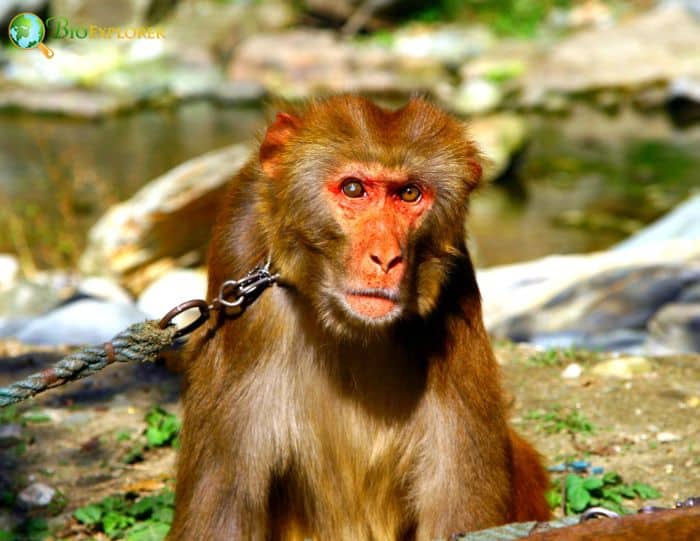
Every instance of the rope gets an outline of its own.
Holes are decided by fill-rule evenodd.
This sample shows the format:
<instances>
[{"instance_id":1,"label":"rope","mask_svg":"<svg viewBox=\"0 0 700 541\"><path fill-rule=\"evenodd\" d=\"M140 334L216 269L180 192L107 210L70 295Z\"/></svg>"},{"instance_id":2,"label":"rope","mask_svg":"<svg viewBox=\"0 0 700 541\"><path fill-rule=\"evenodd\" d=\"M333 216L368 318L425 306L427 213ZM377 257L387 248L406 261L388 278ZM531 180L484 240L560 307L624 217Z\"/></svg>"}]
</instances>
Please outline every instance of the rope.
<instances>
[{"instance_id":1,"label":"rope","mask_svg":"<svg viewBox=\"0 0 700 541\"><path fill-rule=\"evenodd\" d=\"M159 328L158 321L148 321L132 325L114 337L111 341L99 346L85 347L65 357L46 369L4 387L0 387L0 408L27 399L48 389L92 375L115 362L155 362L160 352L171 344L177 329L173 324L163 329Z\"/></svg>"},{"instance_id":2,"label":"rope","mask_svg":"<svg viewBox=\"0 0 700 541\"><path fill-rule=\"evenodd\" d=\"M547 528L561 528L578 524L580 520L580 515L563 517L546 523L529 522L515 523L479 531L466 534L455 537L455 541L512 541L528 537L536 526L540 532Z\"/></svg>"}]
</instances>

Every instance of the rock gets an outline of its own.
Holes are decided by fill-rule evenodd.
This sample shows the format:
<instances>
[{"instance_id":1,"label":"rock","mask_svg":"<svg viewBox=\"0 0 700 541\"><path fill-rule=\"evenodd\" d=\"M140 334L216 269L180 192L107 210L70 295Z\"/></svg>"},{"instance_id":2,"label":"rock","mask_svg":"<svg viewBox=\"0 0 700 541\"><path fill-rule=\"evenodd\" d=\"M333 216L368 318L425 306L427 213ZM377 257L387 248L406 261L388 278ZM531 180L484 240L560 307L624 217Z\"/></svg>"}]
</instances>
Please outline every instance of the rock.
<instances>
[{"instance_id":1,"label":"rock","mask_svg":"<svg viewBox=\"0 0 700 541\"><path fill-rule=\"evenodd\" d=\"M446 25L442 26L427 25L413 25L396 30L393 34L391 49L401 56L409 58L427 59L433 62L456 66L480 55L493 46L496 40L492 33L486 27L474 26Z\"/></svg>"},{"instance_id":2,"label":"rock","mask_svg":"<svg viewBox=\"0 0 700 541\"><path fill-rule=\"evenodd\" d=\"M532 262L480 270L477 275L484 302L484 316L487 327L494 337L534 343L542 347L576 347L640 353L655 350L648 341L652 319L666 306L676 303L700 284L700 243L692 241L668 241L636 249L611 251L581 256L551 256ZM690 318L672 328L689 328L681 343L690 346L694 319ZM662 334L659 326L653 333Z\"/></svg>"},{"instance_id":3,"label":"rock","mask_svg":"<svg viewBox=\"0 0 700 541\"><path fill-rule=\"evenodd\" d=\"M57 491L52 487L43 483L37 482L25 487L17 496L18 502L22 507L29 510L39 508L47 507L52 501Z\"/></svg>"},{"instance_id":4,"label":"rock","mask_svg":"<svg viewBox=\"0 0 700 541\"><path fill-rule=\"evenodd\" d=\"M503 97L501 90L497 85L481 78L476 78L463 81L460 86L453 91L447 98L449 108L458 113L467 115L478 114L483 114L492 110L496 109L501 102Z\"/></svg>"},{"instance_id":5,"label":"rock","mask_svg":"<svg viewBox=\"0 0 700 541\"><path fill-rule=\"evenodd\" d=\"M136 276L140 270L168 259L187 258L189 264L202 261L218 205L226 190L228 182L249 157L250 149L243 145L234 145L190 160L150 182L129 200L113 207L100 219L90 232L87 247L80 260L79 267L84 274L96 274L111 275L123 283Z\"/></svg>"},{"instance_id":6,"label":"rock","mask_svg":"<svg viewBox=\"0 0 700 541\"><path fill-rule=\"evenodd\" d=\"M118 113L132 107L135 103L129 96L119 96L97 91L78 89L64 89L44 88L40 87L29 91L25 88L9 89L0 90L0 110L20 110L34 113L64 115L73 117L94 119Z\"/></svg>"},{"instance_id":7,"label":"rock","mask_svg":"<svg viewBox=\"0 0 700 541\"><path fill-rule=\"evenodd\" d=\"M440 81L447 79L447 71L441 66L425 59L405 58L387 48L373 42L359 43L341 39L332 31L304 29L271 34L260 34L249 37L238 46L228 68L228 77L234 81L253 81L261 84L273 95L296 99L324 93L336 93L409 94L422 89L427 91Z\"/></svg>"},{"instance_id":8,"label":"rock","mask_svg":"<svg viewBox=\"0 0 700 541\"><path fill-rule=\"evenodd\" d=\"M634 90L662 82L668 83L675 78L700 74L700 22L688 11L679 6L664 6L644 13L623 23L611 27L597 28L577 33L554 47L537 62L523 80L522 102L528 107L542 103L548 93L579 94L599 89L611 88L630 89Z\"/></svg>"},{"instance_id":9,"label":"rock","mask_svg":"<svg viewBox=\"0 0 700 541\"><path fill-rule=\"evenodd\" d=\"M679 435L669 432L659 432L656 436L657 441L661 443L668 443L678 441L682 439Z\"/></svg>"},{"instance_id":10,"label":"rock","mask_svg":"<svg viewBox=\"0 0 700 541\"><path fill-rule=\"evenodd\" d=\"M133 302L132 296L121 286L115 281L109 278L100 276L91 276L81 279L77 286L77 292L93 298L119 303L129 304Z\"/></svg>"},{"instance_id":11,"label":"rock","mask_svg":"<svg viewBox=\"0 0 700 541\"><path fill-rule=\"evenodd\" d=\"M16 338L25 343L40 345L68 345L99 344L107 341L132 324L147 319L145 315L133 305L122 303L115 303L92 299L83 299L62 306L44 315L30 321L17 332Z\"/></svg>"},{"instance_id":12,"label":"rock","mask_svg":"<svg viewBox=\"0 0 700 541\"><path fill-rule=\"evenodd\" d=\"M14 319L38 315L45 312L53 307L65 298L65 293L55 287L51 284L44 282L22 280L9 290L0 292L0 320Z\"/></svg>"},{"instance_id":13,"label":"rock","mask_svg":"<svg viewBox=\"0 0 700 541\"><path fill-rule=\"evenodd\" d=\"M248 81L225 81L218 85L214 91L213 98L219 103L226 105L252 105L257 104L263 100L266 96L265 88L259 83Z\"/></svg>"},{"instance_id":14,"label":"rock","mask_svg":"<svg viewBox=\"0 0 700 541\"><path fill-rule=\"evenodd\" d=\"M14 423L8 424L0 425L0 449L11 447L23 441L22 434L22 426L19 424Z\"/></svg>"},{"instance_id":15,"label":"rock","mask_svg":"<svg viewBox=\"0 0 700 541\"><path fill-rule=\"evenodd\" d=\"M78 25L122 26L143 24L148 10L153 0L128 0L117 3L105 2L97 2L90 0L51 0L51 14L67 18L73 26Z\"/></svg>"},{"instance_id":16,"label":"rock","mask_svg":"<svg viewBox=\"0 0 700 541\"><path fill-rule=\"evenodd\" d=\"M673 81L668 92L668 98L666 105L668 111L675 124L683 127L691 125L700 120L700 77L694 78L681 78Z\"/></svg>"},{"instance_id":17,"label":"rock","mask_svg":"<svg viewBox=\"0 0 700 541\"><path fill-rule=\"evenodd\" d=\"M164 275L147 287L141 294L138 300L138 308L151 318L160 319L173 307L183 302L194 299L202 299L206 297L207 287L207 278L205 270L195 270L177 269ZM194 310L178 316L174 322L179 326L185 325L198 317L198 312Z\"/></svg>"},{"instance_id":18,"label":"rock","mask_svg":"<svg viewBox=\"0 0 700 541\"><path fill-rule=\"evenodd\" d=\"M576 379L580 377L583 371L583 369L581 365L577 363L571 363L562 371L561 376L564 379Z\"/></svg>"},{"instance_id":19,"label":"rock","mask_svg":"<svg viewBox=\"0 0 700 541\"><path fill-rule=\"evenodd\" d=\"M0 292L10 289L17 281L19 274L19 263L16 257L9 254L0 254Z\"/></svg>"},{"instance_id":20,"label":"rock","mask_svg":"<svg viewBox=\"0 0 700 541\"><path fill-rule=\"evenodd\" d=\"M700 241L700 202L700 194L692 197L655 222L615 246L612 250L621 251L641 248L659 243L663 241L678 240Z\"/></svg>"},{"instance_id":21,"label":"rock","mask_svg":"<svg viewBox=\"0 0 700 541\"><path fill-rule=\"evenodd\" d=\"M469 125L470 134L477 143L488 161L484 168L484 178L488 181L495 179L507 169L515 155L523 149L529 138L529 129L527 123L518 115L507 113L503 113L484 117L478 117L470 120Z\"/></svg>"},{"instance_id":22,"label":"rock","mask_svg":"<svg viewBox=\"0 0 700 541\"><path fill-rule=\"evenodd\" d=\"M592 372L596 375L601 376L628 379L651 372L653 368L649 360L643 357L638 357L621 357L612 359L598 363L592 368Z\"/></svg>"},{"instance_id":23,"label":"rock","mask_svg":"<svg viewBox=\"0 0 700 541\"><path fill-rule=\"evenodd\" d=\"M700 352L700 302L683 304L673 303L665 306L655 314L649 323L650 339L674 351L686 353Z\"/></svg>"},{"instance_id":24,"label":"rock","mask_svg":"<svg viewBox=\"0 0 700 541\"><path fill-rule=\"evenodd\" d=\"M685 288L679 297L677 302L686 303L700 303L700 284L695 284L695 285Z\"/></svg>"},{"instance_id":25,"label":"rock","mask_svg":"<svg viewBox=\"0 0 700 541\"><path fill-rule=\"evenodd\" d=\"M266 31L278 31L295 23L295 11L288 2L280 0L270 0L265 2L220 2L214 1L178 2L173 13L162 25L168 41L172 42L180 50L217 51L226 56L237 47L240 41Z\"/></svg>"},{"instance_id":26,"label":"rock","mask_svg":"<svg viewBox=\"0 0 700 541\"><path fill-rule=\"evenodd\" d=\"M94 413L90 411L77 411L67 415L62 421L63 425L69 427L74 427L86 425L88 423L95 417Z\"/></svg>"}]
</instances>

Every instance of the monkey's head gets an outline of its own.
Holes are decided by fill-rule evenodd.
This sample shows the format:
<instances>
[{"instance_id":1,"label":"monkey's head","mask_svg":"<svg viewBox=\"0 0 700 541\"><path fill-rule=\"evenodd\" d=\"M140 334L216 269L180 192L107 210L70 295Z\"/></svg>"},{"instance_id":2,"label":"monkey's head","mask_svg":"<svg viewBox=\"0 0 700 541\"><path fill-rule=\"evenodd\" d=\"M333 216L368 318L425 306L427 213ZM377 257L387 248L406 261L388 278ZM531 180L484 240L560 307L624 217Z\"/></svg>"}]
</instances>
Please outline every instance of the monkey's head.
<instances>
[{"instance_id":1,"label":"monkey's head","mask_svg":"<svg viewBox=\"0 0 700 541\"><path fill-rule=\"evenodd\" d=\"M480 157L463 124L422 99L413 99L396 111L385 110L360 97L343 96L315 102L294 113L280 113L269 127L260 146L259 161L263 180L260 213L268 217L264 233L270 244L272 260L283 281L306 296L323 326L347 336L355 336L358 329L365 333L389 328L404 317L426 317L433 311L453 265L466 256L464 225L467 198L481 179Z\"/></svg>"}]
</instances>

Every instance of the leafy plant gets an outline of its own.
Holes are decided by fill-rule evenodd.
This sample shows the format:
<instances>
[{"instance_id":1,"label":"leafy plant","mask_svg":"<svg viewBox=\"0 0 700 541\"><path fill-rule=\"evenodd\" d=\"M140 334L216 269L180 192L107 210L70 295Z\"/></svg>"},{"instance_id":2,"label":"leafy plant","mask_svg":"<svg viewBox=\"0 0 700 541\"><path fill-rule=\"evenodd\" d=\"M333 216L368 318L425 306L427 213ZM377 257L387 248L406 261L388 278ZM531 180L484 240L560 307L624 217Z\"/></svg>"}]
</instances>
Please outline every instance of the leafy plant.
<instances>
[{"instance_id":1,"label":"leafy plant","mask_svg":"<svg viewBox=\"0 0 700 541\"><path fill-rule=\"evenodd\" d=\"M181 424L178 418L173 414L166 411L159 407L154 407L146 414L145 419L147 426L145 434L149 447L160 447L170 445L177 447L178 443L177 439L180 431Z\"/></svg>"},{"instance_id":2,"label":"leafy plant","mask_svg":"<svg viewBox=\"0 0 700 541\"><path fill-rule=\"evenodd\" d=\"M11 531L5 530L0 530L0 541L43 541L51 536L46 519L40 518L29 518L20 524Z\"/></svg>"},{"instance_id":3,"label":"leafy plant","mask_svg":"<svg viewBox=\"0 0 700 541\"><path fill-rule=\"evenodd\" d=\"M125 496L110 496L95 504L91 504L77 509L73 514L74 518L92 533L102 532L110 539L125 539L129 541L162 541L168 533L173 518L174 502L174 495L172 491L166 490L159 494L148 496L135 500Z\"/></svg>"},{"instance_id":4,"label":"leafy plant","mask_svg":"<svg viewBox=\"0 0 700 541\"><path fill-rule=\"evenodd\" d=\"M591 507L600 506L622 514L631 512L623 504L624 499L631 500L635 499L646 500L660 497L660 493L650 485L636 481L626 484L617 472L609 472L601 476L587 476L572 474L567 474L565 478L556 480L546 495L550 508L556 508L562 505L562 493L565 498L565 511L567 515L580 513Z\"/></svg>"},{"instance_id":5,"label":"leafy plant","mask_svg":"<svg viewBox=\"0 0 700 541\"><path fill-rule=\"evenodd\" d=\"M145 415L146 427L144 431L145 438L145 442L139 442L132 446L123 459L124 463L131 464L137 462L143 459L143 455L148 449L169 446L177 448L179 445L179 435L181 423L177 416L168 412L160 407L154 407Z\"/></svg>"},{"instance_id":6,"label":"leafy plant","mask_svg":"<svg viewBox=\"0 0 700 541\"><path fill-rule=\"evenodd\" d=\"M529 356L525 361L528 365L541 367L562 365L562 361L560 360L559 351L555 349L548 349Z\"/></svg>"},{"instance_id":7,"label":"leafy plant","mask_svg":"<svg viewBox=\"0 0 700 541\"><path fill-rule=\"evenodd\" d=\"M567 412L560 406L554 406L548 410L535 410L530 412L525 415L525 420L531 420L538 421L541 429L548 434L555 434L563 432L567 432L571 434L593 434L596 429L592 422L583 415L580 411L575 409Z\"/></svg>"}]
</instances>

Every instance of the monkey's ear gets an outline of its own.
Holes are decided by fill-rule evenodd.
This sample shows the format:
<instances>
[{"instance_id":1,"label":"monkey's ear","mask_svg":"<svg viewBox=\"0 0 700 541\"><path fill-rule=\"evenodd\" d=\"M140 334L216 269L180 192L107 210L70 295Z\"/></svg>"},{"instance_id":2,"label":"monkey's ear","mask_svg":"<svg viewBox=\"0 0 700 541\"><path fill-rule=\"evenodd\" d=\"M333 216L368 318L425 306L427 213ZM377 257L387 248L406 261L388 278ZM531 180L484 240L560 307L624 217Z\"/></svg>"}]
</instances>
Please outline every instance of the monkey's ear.
<instances>
[{"instance_id":1,"label":"monkey's ear","mask_svg":"<svg viewBox=\"0 0 700 541\"><path fill-rule=\"evenodd\" d=\"M481 158L472 158L468 160L467 168L469 172L468 183L470 192L477 188L481 185L483 174L483 167Z\"/></svg>"},{"instance_id":2,"label":"monkey's ear","mask_svg":"<svg viewBox=\"0 0 700 541\"><path fill-rule=\"evenodd\" d=\"M275 120L268 128L260 148L259 155L260 163L263 171L269 178L275 178L279 172L281 155L290 138L294 135L301 125L301 119L287 113L278 113Z\"/></svg>"}]
</instances>

